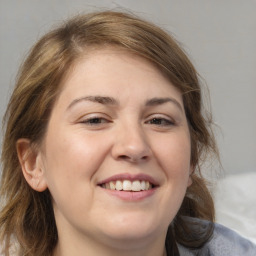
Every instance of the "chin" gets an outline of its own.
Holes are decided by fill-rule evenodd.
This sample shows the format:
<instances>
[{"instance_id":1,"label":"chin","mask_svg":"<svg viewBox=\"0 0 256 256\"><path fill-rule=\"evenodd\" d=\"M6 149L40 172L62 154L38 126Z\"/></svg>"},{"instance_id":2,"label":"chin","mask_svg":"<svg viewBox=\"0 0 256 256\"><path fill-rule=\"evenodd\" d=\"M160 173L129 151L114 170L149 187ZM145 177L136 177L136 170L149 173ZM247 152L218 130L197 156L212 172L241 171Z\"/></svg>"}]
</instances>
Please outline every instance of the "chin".
<instances>
[{"instance_id":1,"label":"chin","mask_svg":"<svg viewBox=\"0 0 256 256\"><path fill-rule=\"evenodd\" d=\"M168 224L164 225L162 221L158 221L152 216L150 217L140 216L136 215L131 215L124 217L120 218L116 218L113 215L113 221L110 222L109 225L105 225L103 230L104 235L115 240L127 242L137 242L140 240L149 239L160 235L166 232Z\"/></svg>"}]
</instances>

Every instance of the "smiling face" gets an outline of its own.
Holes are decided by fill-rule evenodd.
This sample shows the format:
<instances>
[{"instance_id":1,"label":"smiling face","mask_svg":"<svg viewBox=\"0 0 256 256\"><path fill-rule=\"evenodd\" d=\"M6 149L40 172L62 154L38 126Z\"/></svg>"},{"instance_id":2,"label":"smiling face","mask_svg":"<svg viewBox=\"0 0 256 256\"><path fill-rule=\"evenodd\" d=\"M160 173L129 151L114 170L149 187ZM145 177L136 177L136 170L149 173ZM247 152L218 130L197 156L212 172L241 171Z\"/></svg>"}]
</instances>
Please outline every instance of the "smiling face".
<instances>
[{"instance_id":1,"label":"smiling face","mask_svg":"<svg viewBox=\"0 0 256 256\"><path fill-rule=\"evenodd\" d=\"M67 243L79 246L79 242L110 244L117 246L125 246L134 242L145 241L163 244L168 226L175 216L183 200L187 187L190 183L190 134L184 110L181 93L162 74L155 66L142 58L114 48L106 48L92 51L79 61L68 75L63 84L62 90L53 108L46 133L38 159L37 164L43 174L37 185L38 189L48 187L51 193L59 237L59 246L65 247Z\"/></svg>"}]
</instances>

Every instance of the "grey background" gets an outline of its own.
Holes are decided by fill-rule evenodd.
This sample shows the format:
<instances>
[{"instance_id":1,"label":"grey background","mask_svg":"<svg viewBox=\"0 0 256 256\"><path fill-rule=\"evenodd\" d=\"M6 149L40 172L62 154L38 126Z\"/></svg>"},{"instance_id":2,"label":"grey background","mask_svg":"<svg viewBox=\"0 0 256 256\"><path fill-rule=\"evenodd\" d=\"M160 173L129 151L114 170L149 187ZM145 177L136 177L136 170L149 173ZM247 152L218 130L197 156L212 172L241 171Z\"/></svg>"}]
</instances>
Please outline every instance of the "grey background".
<instances>
[{"instance_id":1,"label":"grey background","mask_svg":"<svg viewBox=\"0 0 256 256\"><path fill-rule=\"evenodd\" d=\"M0 0L0 118L2 119L15 79L18 68L32 44L55 24L76 13L102 9L124 9L133 12L154 22L171 32L181 42L201 75L205 80L210 90L212 106L215 121L220 128L216 131L224 169L228 174L242 172L256 172L256 67L256 0L161 0L121 0L117 1L103 0L43 0Z\"/></svg>"}]
</instances>

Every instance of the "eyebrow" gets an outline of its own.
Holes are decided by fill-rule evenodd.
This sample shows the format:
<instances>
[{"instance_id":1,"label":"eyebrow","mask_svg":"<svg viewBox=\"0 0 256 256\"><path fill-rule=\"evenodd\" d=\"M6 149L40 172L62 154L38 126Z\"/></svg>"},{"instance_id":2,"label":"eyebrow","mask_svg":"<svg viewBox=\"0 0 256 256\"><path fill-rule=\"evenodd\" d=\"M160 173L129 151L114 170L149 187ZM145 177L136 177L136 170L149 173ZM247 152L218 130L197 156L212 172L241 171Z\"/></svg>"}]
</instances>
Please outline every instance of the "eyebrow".
<instances>
[{"instance_id":1,"label":"eyebrow","mask_svg":"<svg viewBox=\"0 0 256 256\"><path fill-rule=\"evenodd\" d=\"M155 106L164 104L169 102L174 103L183 113L183 109L182 106L176 99L167 97L165 98L153 98L146 101L146 106Z\"/></svg>"},{"instance_id":2,"label":"eyebrow","mask_svg":"<svg viewBox=\"0 0 256 256\"><path fill-rule=\"evenodd\" d=\"M67 108L67 110L71 108L78 103L84 101L88 101L98 103L105 105L119 105L119 101L112 97L104 96L86 96L74 100L71 102ZM148 107L160 105L170 102L175 104L182 112L183 110L183 109L181 105L176 99L167 97L166 98L162 98L154 97L156 98L152 98L146 101L145 106L149 106Z\"/></svg>"},{"instance_id":3,"label":"eyebrow","mask_svg":"<svg viewBox=\"0 0 256 256\"><path fill-rule=\"evenodd\" d=\"M69 109L73 107L76 104L83 101L89 101L102 104L105 105L119 105L119 102L115 99L113 97L99 96L85 96L87 97L82 97L74 100L70 103L67 109Z\"/></svg>"}]
</instances>

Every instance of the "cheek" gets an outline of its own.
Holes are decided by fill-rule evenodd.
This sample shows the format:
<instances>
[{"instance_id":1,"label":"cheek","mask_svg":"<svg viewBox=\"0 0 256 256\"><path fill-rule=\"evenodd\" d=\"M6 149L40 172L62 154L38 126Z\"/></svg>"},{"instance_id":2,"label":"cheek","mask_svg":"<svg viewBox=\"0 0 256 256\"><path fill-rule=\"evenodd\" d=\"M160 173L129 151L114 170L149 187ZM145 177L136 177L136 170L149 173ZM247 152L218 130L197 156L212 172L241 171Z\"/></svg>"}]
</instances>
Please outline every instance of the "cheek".
<instances>
[{"instance_id":1,"label":"cheek","mask_svg":"<svg viewBox=\"0 0 256 256\"><path fill-rule=\"evenodd\" d=\"M44 162L45 174L47 184L53 198L53 201L56 209L63 211L65 215L73 214L75 216L84 208L88 209L93 200L93 179L94 175L101 164L104 157L105 148L103 146L99 147L96 139L91 136L86 137L79 135L65 136L63 133L59 133L56 137L48 136L46 151Z\"/></svg>"},{"instance_id":2,"label":"cheek","mask_svg":"<svg viewBox=\"0 0 256 256\"><path fill-rule=\"evenodd\" d=\"M90 136L85 137L78 133L72 133L66 134L60 131L56 136L51 136L49 135L46 141L46 152L44 160L44 165L48 186L52 188L57 187L62 190L65 186L74 187L81 183L91 181L94 174L99 167L104 157L105 151L104 145L98 145L96 137Z\"/></svg>"},{"instance_id":3,"label":"cheek","mask_svg":"<svg viewBox=\"0 0 256 256\"><path fill-rule=\"evenodd\" d=\"M163 192L158 203L163 206L164 216L165 224L167 225L172 222L178 211L181 205L183 200L189 183L190 163L190 141L189 134L185 132L180 133L170 134L164 141L158 138L158 142L154 152L158 161L158 165L160 165L164 173L165 177L165 181L163 187L162 186Z\"/></svg>"},{"instance_id":4,"label":"cheek","mask_svg":"<svg viewBox=\"0 0 256 256\"><path fill-rule=\"evenodd\" d=\"M181 133L180 135L174 134L167 139L163 140L158 140L155 149L155 154L157 154L157 158L159 161L165 172L168 177L175 180L180 178L183 179L184 177L189 175L190 169L191 150L189 134L185 133L185 134Z\"/></svg>"}]
</instances>

